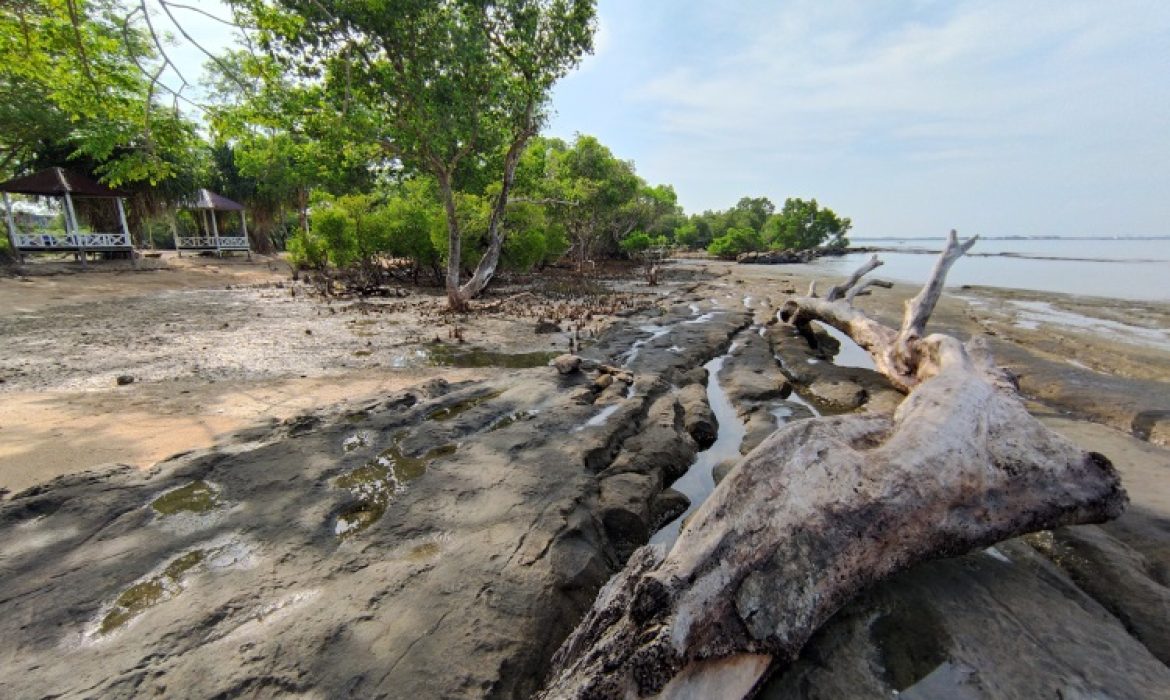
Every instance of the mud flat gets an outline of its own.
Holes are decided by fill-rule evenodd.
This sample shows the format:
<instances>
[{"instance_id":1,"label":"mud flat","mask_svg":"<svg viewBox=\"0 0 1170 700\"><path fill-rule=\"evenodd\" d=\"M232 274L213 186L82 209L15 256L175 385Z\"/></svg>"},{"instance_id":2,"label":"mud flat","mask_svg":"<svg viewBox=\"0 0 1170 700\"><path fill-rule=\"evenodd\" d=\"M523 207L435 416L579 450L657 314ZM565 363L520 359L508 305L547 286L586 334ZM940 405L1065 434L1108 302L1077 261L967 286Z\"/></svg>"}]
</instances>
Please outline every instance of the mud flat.
<instances>
[{"instance_id":1,"label":"mud flat","mask_svg":"<svg viewBox=\"0 0 1170 700\"><path fill-rule=\"evenodd\" d=\"M672 484L701 499L731 455L747 452L779 425L823 414L893 410L899 397L839 336L818 333L816 346L773 320L784 295L807 288L810 272L801 266L758 268L690 261L669 267L657 291L616 279L613 293L638 297L628 308L607 307L573 330L585 338L583 357L604 368L563 374L523 356L564 349L570 310L562 309L559 333L536 334L537 316L557 316L554 304L532 316L520 311L452 319L436 314L437 300L407 297L370 312L296 295L279 274L230 290L198 287L171 296L108 293L83 313L69 304L44 304L0 317L20 351L5 358L5 397L89 402L96 432L127 418L118 391L134 397L145 416L168 406L181 424L218 393L285 392L291 398L275 407L241 407L217 434L187 440L186 454L111 469L83 460L27 475L21 463L75 437L69 432L29 440L5 468L12 492L0 504L0 696L527 697L540 686L550 657L609 577L663 526L683 527L689 499ZM1134 501L1125 517L1107 525L1043 533L964 557L927 563L876 585L822 628L798 663L772 680L765 697L1079 697L1166 697L1170 658L1170 453L1158 443L1159 419L1143 434L1131 427L1137 415L1161 410L1157 388L1168 372L1166 351L1140 344L1113 346L1021 318L1008 301L1045 302L1066 313L1105 312L1107 301L1036 299L993 290L965 290L940 304L935 323L957 334L994 331L999 359L1015 367L1038 415L1079 444L1112 457ZM117 338L158 325L115 320L128 305L142 315L153 302L180 314L183 326L144 348L120 348ZM857 301L877 316L897 317L910 289L896 286ZM98 331L105 319L92 381L86 352L67 348ZM1151 304L1140 323L1163 323L1166 309ZM1084 399L1070 379L1084 375L1096 394ZM75 330L60 331L62 315L77 314ZM429 362L435 334L440 336L439 365ZM213 315L194 313L223 295ZM135 374L136 382L117 387L119 374ZM121 455L145 434L130 432ZM456 325L467 342L447 342Z\"/></svg>"}]
</instances>

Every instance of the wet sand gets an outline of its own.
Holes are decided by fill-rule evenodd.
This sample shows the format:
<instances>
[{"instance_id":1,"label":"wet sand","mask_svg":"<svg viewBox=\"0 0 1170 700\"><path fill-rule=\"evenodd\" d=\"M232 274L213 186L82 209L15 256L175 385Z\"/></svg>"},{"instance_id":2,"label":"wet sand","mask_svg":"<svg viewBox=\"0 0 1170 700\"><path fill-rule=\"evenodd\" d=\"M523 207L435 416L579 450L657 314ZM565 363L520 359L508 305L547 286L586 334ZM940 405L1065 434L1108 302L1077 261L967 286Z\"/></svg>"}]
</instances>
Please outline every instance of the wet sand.
<instances>
[{"instance_id":1,"label":"wet sand","mask_svg":"<svg viewBox=\"0 0 1170 700\"><path fill-rule=\"evenodd\" d=\"M566 350L569 333L535 334L533 319L489 313L456 318L441 314L442 298L437 289L412 289L406 300L370 300L377 312L355 310L352 301L324 301L294 283L283 260L258 256L254 259L168 258L143 263L167 266L153 271L93 265L88 273L0 277L0 333L5 339L0 364L0 487L12 493L60 475L120 463L144 469L171 454L209 446L222 436L259 423L283 421L306 412L355 403L439 376L452 380L486 377L492 369L428 366L432 340L447 341L456 326L466 341L445 348L481 347L512 352ZM973 287L944 295L931 326L964 337L988 333L998 360L1019 375L1023 393L1037 402L1038 410L1099 423L1163 446L1170 445L1170 305ZM722 299L750 296L778 305L786 293L805 293L809 282L824 273L809 265L762 266L685 259L672 267L711 277L699 291ZM901 284L857 300L858 306L894 324L913 289ZM661 290L641 289L649 300L678 288L667 283ZM117 385L120 376L133 377L133 384Z\"/></svg>"},{"instance_id":2,"label":"wet sand","mask_svg":"<svg viewBox=\"0 0 1170 700\"><path fill-rule=\"evenodd\" d=\"M145 259L138 271L127 263L91 264L85 273L63 264L33 265L34 275L0 278L0 488L12 494L58 476L122 464L144 469L173 454L208 447L237 430L314 411L337 410L441 376L449 381L487 377L493 368L444 366L479 348L514 353L567 351L571 328L580 325L583 337L601 331L614 317L598 312L586 323L571 324L572 300L518 298L501 312L459 316L443 313L444 298L439 288L412 288L402 299L322 299L303 283L293 283L288 265L280 258L179 258L169 255L160 260ZM561 323L566 332L535 333L538 316ZM513 290L503 289L491 301L506 299ZM637 281L622 284L637 293Z\"/></svg>"}]
</instances>

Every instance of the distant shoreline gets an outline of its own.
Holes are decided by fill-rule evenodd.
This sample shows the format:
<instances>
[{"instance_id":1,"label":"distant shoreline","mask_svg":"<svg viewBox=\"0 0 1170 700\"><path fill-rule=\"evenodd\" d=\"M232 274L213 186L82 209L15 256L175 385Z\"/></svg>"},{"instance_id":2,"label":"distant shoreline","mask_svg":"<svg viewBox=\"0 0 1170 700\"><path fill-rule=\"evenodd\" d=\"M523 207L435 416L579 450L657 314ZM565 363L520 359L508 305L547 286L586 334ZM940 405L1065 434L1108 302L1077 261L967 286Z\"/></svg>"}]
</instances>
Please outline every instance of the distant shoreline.
<instances>
[{"instance_id":1,"label":"distant shoreline","mask_svg":"<svg viewBox=\"0 0 1170 700\"><path fill-rule=\"evenodd\" d=\"M997 252L991 253L969 252L965 255L972 257L998 257L1037 260L1091 262L1112 263L1157 263L1170 262L1170 259L1142 258L1112 258L1090 257L1059 256L1010 252ZM895 253L933 255L938 255L942 249L911 247L869 246L852 246L845 250L845 254L858 253ZM1116 240L1114 239L1075 239L1079 240ZM1124 240L1162 240L1162 239L1126 239ZM1028 240L1059 240L1057 239L1024 239ZM996 240L1021 240L1019 239L992 239ZM1058 239L1062 240L1075 240L1073 239Z\"/></svg>"}]
</instances>

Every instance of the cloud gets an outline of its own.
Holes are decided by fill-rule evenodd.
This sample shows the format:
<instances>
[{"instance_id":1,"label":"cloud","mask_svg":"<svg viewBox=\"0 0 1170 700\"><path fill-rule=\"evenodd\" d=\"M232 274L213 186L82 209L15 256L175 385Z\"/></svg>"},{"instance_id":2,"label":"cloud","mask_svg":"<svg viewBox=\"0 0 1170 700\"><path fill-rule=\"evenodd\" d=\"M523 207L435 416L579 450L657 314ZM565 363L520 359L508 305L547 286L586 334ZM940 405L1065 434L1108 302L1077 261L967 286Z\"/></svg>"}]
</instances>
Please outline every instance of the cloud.
<instances>
[{"instance_id":1,"label":"cloud","mask_svg":"<svg viewBox=\"0 0 1170 700\"><path fill-rule=\"evenodd\" d=\"M663 56L662 67L627 90L626 99L648 110L664 144L647 161L656 172L669 171L684 184L678 188L684 203L718 207L715 196L734 202L725 173L734 171L736 184L755 182L753 193L788 194L771 188L791 185L793 170L799 170L805 183L826 184L846 199L864 200L863 187L882 189L899 197L929 181L921 172L947 172L949 179L994 193L997 178L1007 189L1048 177L1068 179L1065 189L1082 191L1087 185L1070 181L1078 167L1136 160L1152 149L1170 157L1165 128L1170 112L1165 50L1170 34L1170 3L1119 0L1111 3L1081 1L1020 3L1015 1L886 3L793 1L781 4L748 3L727 14L712 5L691 3L697 34L690 39L705 49ZM1148 205L1143 215L1148 223L1166 212L1165 205ZM724 175L718 182L705 177L696 168ZM939 196L953 203L961 199L951 192ZM891 227L891 217L881 214L874 218Z\"/></svg>"}]
</instances>

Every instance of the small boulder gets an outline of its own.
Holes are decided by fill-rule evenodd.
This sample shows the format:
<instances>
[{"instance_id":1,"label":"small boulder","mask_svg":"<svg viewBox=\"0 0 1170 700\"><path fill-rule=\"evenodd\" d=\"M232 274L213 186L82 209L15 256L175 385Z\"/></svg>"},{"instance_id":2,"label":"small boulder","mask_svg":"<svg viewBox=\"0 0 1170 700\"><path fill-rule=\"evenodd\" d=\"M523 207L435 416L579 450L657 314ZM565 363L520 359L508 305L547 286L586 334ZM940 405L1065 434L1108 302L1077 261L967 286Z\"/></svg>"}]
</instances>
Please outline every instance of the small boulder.
<instances>
[{"instance_id":1,"label":"small boulder","mask_svg":"<svg viewBox=\"0 0 1170 700\"><path fill-rule=\"evenodd\" d=\"M548 321L542 320L537 321L534 331L537 334L547 334L558 333L562 330L558 324Z\"/></svg>"},{"instance_id":2,"label":"small boulder","mask_svg":"<svg viewBox=\"0 0 1170 700\"><path fill-rule=\"evenodd\" d=\"M696 383L692 383L682 388L678 393L678 401L682 408L684 428L701 448L705 449L711 446L717 438L718 422L708 402L706 386Z\"/></svg>"},{"instance_id":3,"label":"small boulder","mask_svg":"<svg viewBox=\"0 0 1170 700\"><path fill-rule=\"evenodd\" d=\"M580 371L581 367L581 357L571 354L563 354L553 359L551 363L561 375L568 375Z\"/></svg>"},{"instance_id":4,"label":"small boulder","mask_svg":"<svg viewBox=\"0 0 1170 700\"><path fill-rule=\"evenodd\" d=\"M690 505L690 499L682 493L671 488L667 488L654 496L650 503L650 511L653 531L672 521L687 510Z\"/></svg>"},{"instance_id":5,"label":"small boulder","mask_svg":"<svg viewBox=\"0 0 1170 700\"><path fill-rule=\"evenodd\" d=\"M119 375L116 379L116 386L123 386L131 384L135 381L135 377L128 375Z\"/></svg>"},{"instance_id":6,"label":"small boulder","mask_svg":"<svg viewBox=\"0 0 1170 700\"><path fill-rule=\"evenodd\" d=\"M737 461L733 459L725 459L716 464L712 471L712 475L715 485L719 485L731 470L736 465Z\"/></svg>"},{"instance_id":7,"label":"small boulder","mask_svg":"<svg viewBox=\"0 0 1170 700\"><path fill-rule=\"evenodd\" d=\"M614 381L613 375L607 374L600 374L594 382L594 386L599 390L602 390L610 386Z\"/></svg>"}]
</instances>

